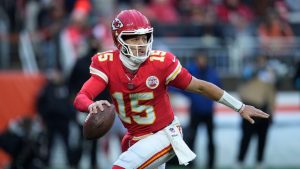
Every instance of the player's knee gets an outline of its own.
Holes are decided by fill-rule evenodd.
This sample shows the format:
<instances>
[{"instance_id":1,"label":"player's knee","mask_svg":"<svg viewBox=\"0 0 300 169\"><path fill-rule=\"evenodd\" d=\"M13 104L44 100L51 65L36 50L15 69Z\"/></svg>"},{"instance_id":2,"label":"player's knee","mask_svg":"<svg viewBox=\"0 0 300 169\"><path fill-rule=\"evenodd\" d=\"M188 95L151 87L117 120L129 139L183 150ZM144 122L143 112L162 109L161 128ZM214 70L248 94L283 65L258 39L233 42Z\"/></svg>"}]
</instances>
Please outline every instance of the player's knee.
<instances>
[{"instance_id":1,"label":"player's knee","mask_svg":"<svg viewBox=\"0 0 300 169\"><path fill-rule=\"evenodd\" d=\"M112 169L125 169L125 168L115 165L114 166L113 164Z\"/></svg>"}]
</instances>

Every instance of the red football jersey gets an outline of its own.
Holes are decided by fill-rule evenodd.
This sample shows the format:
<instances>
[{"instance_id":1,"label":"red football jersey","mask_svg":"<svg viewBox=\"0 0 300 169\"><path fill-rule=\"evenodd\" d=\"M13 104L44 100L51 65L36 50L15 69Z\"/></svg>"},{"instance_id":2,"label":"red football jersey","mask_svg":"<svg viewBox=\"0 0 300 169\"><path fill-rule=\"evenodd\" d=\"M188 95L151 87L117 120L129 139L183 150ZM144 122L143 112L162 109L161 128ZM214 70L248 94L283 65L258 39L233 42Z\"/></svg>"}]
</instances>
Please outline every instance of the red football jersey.
<instances>
[{"instance_id":1,"label":"red football jersey","mask_svg":"<svg viewBox=\"0 0 300 169\"><path fill-rule=\"evenodd\" d=\"M123 65L119 57L119 50L115 50L96 54L92 59L92 63L90 67L90 73L94 76L99 77L107 83L114 104L119 117L130 134L137 136L160 130L172 122L174 118L174 114L170 104L169 98L167 92L167 85L170 84L178 88L185 89L190 82L192 77L181 65L180 63L174 55L168 52L153 50L147 60L142 64L134 75L130 74Z\"/></svg>"}]
</instances>

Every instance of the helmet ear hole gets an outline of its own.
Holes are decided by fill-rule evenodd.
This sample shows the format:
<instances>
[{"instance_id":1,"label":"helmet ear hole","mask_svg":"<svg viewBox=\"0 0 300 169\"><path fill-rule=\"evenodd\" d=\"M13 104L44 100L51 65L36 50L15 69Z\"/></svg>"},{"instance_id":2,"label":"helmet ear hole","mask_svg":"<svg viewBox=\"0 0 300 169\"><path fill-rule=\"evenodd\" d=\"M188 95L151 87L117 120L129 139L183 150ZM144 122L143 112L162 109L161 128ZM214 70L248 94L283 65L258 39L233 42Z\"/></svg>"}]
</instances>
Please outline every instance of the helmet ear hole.
<instances>
[{"instance_id":1,"label":"helmet ear hole","mask_svg":"<svg viewBox=\"0 0 300 169\"><path fill-rule=\"evenodd\" d=\"M124 45L121 49L121 53L125 55L126 56L130 55L129 54L128 47Z\"/></svg>"}]
</instances>

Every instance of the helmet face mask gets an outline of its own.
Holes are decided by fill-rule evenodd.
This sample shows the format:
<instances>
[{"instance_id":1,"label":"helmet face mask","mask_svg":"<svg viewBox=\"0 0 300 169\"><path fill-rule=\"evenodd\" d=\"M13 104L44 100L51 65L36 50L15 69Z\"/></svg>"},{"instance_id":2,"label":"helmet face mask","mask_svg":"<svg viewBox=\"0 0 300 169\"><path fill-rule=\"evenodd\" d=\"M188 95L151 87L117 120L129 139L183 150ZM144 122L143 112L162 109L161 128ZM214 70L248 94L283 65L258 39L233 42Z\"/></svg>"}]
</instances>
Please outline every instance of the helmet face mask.
<instances>
[{"instance_id":1,"label":"helmet face mask","mask_svg":"<svg viewBox=\"0 0 300 169\"><path fill-rule=\"evenodd\" d=\"M141 58L148 57L150 54L150 50L151 52L153 39L152 28L151 30L147 30L143 31L145 32L144 34L130 33L123 31L118 37L118 41L122 46L120 52L121 50L122 54L128 57L143 57ZM134 38L138 36L142 36L144 35L146 36L146 40L144 42L140 43L133 44L129 43L126 42L127 39Z\"/></svg>"},{"instance_id":2,"label":"helmet face mask","mask_svg":"<svg viewBox=\"0 0 300 169\"><path fill-rule=\"evenodd\" d=\"M140 63L146 60L150 54L152 49L153 37L153 29L150 24L150 23L146 17L138 11L134 10L125 10L118 14L116 18L112 21L112 33L114 42L116 46L123 55L127 57L131 60L136 63ZM140 41L143 43L127 43L127 39L135 37L141 36L146 34L147 40L145 41Z\"/></svg>"}]
</instances>

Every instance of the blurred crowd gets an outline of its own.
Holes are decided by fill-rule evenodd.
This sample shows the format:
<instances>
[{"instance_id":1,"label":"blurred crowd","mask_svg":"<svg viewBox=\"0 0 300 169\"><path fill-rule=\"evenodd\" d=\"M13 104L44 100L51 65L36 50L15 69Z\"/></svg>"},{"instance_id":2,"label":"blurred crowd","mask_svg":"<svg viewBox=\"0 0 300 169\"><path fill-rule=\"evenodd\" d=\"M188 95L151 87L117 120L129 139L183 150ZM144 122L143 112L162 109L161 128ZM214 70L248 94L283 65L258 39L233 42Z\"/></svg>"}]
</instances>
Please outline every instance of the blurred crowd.
<instances>
[{"instance_id":1,"label":"blurred crowd","mask_svg":"<svg viewBox=\"0 0 300 169\"><path fill-rule=\"evenodd\" d=\"M134 8L140 10L151 20L152 24L155 28L154 36L159 37L202 37L200 42L205 46L213 46L222 43L238 45L245 55L256 54L252 46L259 44L261 49L268 52L271 55L289 55L287 50L291 50L293 45L298 42L296 37L300 35L299 27L300 23L299 17L294 17L300 13L300 0L114 0L110 1L100 0L18 0L14 1L6 0L0 0L0 20L1 46L3 50L0 54L2 60L1 69L11 69L21 67L20 54L19 50L12 50L20 46L24 42L26 46L23 53L29 53L34 55L33 59L36 60L36 67L43 72L47 72L50 69L61 69L67 77L70 73L71 69L77 59L85 56L89 53L91 45L95 44L99 52L113 48L113 43L111 38L110 25L112 19L117 12L123 9ZM22 38L29 34L28 39ZM32 51L26 51L30 47ZM11 56L7 58L5 54Z\"/></svg>"}]
</instances>

